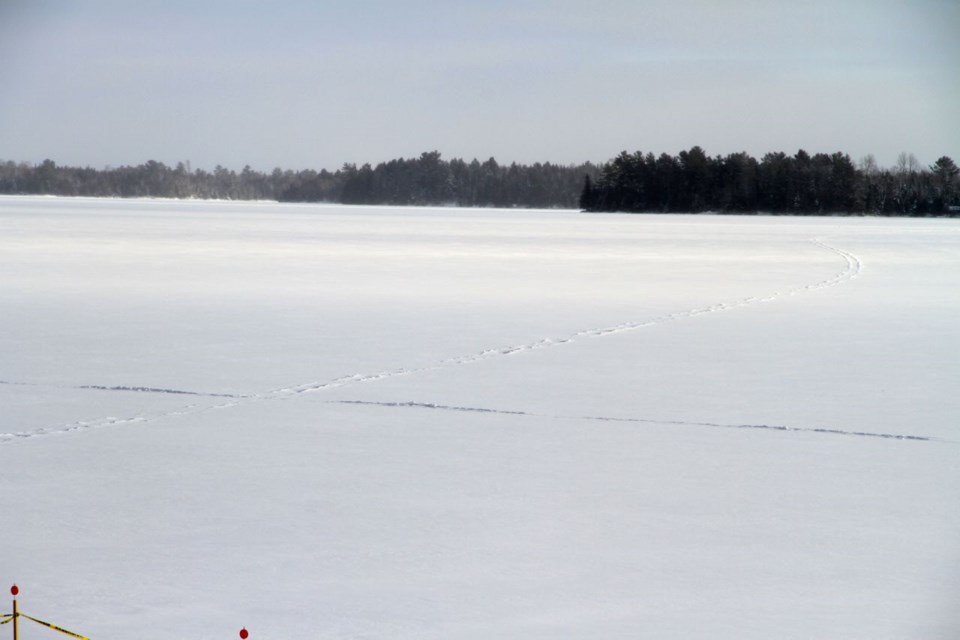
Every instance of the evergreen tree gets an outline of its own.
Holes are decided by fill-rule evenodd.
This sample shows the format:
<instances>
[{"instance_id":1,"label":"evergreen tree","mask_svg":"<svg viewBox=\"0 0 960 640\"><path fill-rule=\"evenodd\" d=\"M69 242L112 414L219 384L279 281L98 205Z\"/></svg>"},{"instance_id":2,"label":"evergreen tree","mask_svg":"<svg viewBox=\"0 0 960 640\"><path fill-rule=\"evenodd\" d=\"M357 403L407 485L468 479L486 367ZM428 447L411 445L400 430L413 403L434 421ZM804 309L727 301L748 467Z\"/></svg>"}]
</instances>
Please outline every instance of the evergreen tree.
<instances>
[{"instance_id":1,"label":"evergreen tree","mask_svg":"<svg viewBox=\"0 0 960 640\"><path fill-rule=\"evenodd\" d=\"M591 210L594 205L594 201L595 197L593 185L590 175L586 174L584 178L584 184L579 201L579 207L583 210Z\"/></svg>"}]
</instances>

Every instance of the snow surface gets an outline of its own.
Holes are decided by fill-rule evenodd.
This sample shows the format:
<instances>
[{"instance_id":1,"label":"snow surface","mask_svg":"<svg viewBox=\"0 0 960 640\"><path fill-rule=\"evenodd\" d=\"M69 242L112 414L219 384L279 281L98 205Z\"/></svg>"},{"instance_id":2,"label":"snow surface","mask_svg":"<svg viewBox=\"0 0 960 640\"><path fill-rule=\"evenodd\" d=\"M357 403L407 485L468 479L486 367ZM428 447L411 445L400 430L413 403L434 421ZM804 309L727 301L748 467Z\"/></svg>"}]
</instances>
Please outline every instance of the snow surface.
<instances>
[{"instance_id":1,"label":"snow surface","mask_svg":"<svg viewBox=\"0 0 960 640\"><path fill-rule=\"evenodd\" d=\"M960 638L960 295L960 220L608 215L571 212L385 208L243 203L1 197L0 222L0 586L20 584L20 610L95 638L232 638L244 624L254 640L296 638ZM24 621L23 640L61 636Z\"/></svg>"}]
</instances>

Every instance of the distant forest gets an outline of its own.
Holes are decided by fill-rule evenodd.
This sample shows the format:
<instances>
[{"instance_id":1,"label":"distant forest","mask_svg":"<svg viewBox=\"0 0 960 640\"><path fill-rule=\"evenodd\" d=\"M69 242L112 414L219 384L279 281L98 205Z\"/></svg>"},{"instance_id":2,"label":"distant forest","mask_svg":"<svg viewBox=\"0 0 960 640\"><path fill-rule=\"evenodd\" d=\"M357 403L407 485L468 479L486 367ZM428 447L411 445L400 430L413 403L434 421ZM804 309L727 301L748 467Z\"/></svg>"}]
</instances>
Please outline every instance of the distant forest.
<instances>
[{"instance_id":1,"label":"distant forest","mask_svg":"<svg viewBox=\"0 0 960 640\"><path fill-rule=\"evenodd\" d=\"M847 154L767 153L759 161L744 152L710 158L698 145L677 155L623 152L608 163L565 166L548 163L499 165L492 157L486 161L443 160L437 151L422 153L419 158L397 159L374 166L347 164L335 172L313 170L258 172L247 166L240 173L218 166L211 173L180 161L174 168L152 160L141 165L101 169L60 166L48 159L38 165L0 161L0 193L120 197L155 197L399 205L448 205L482 207L573 208L596 211L677 213L712 211L720 213L831 214L907 216L960 215L960 171L952 159L945 155L926 168L911 154L901 153L894 168L881 169L870 155L854 163Z\"/></svg>"},{"instance_id":2,"label":"distant forest","mask_svg":"<svg viewBox=\"0 0 960 640\"><path fill-rule=\"evenodd\" d=\"M152 160L141 165L102 169L59 166L49 159L36 166L24 163L0 162L0 194L40 194L70 196L156 197L249 200L275 200L284 202L326 202L348 204L420 205L451 205L472 207L576 208L585 175L599 177L599 167L589 163L576 166L563 166L547 163L499 165L493 157L482 163L475 159L468 163L462 159L444 160L439 152L431 151L411 159L395 159L375 166L347 164L335 172L306 170L296 172L277 168L269 173L258 172L247 166L240 173L218 166L211 172L200 169L192 170L189 163L180 162L174 168Z\"/></svg>"},{"instance_id":3,"label":"distant forest","mask_svg":"<svg viewBox=\"0 0 960 640\"><path fill-rule=\"evenodd\" d=\"M847 154L839 153L810 155L802 149L792 156L779 152L768 153L759 161L744 152L710 158L698 145L675 156L624 152L602 167L599 180L587 175L581 194L580 207L589 211L670 212L694 212L709 211L739 213L764 212L795 215L826 214L861 214L902 216L960 215L960 183L957 166L951 158L943 156L929 167L923 167L912 154L900 154L896 166L890 169L880 169L871 155L855 164Z\"/></svg>"}]
</instances>

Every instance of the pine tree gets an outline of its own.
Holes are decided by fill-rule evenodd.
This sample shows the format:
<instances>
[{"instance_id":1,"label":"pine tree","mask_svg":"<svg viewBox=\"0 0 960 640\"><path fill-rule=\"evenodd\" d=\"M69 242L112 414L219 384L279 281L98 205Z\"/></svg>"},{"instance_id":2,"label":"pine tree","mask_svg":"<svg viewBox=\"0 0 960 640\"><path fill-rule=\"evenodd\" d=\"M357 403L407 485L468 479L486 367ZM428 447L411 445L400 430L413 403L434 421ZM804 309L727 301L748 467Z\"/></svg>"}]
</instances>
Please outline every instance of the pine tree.
<instances>
[{"instance_id":1,"label":"pine tree","mask_svg":"<svg viewBox=\"0 0 960 640\"><path fill-rule=\"evenodd\" d=\"M579 203L580 209L588 211L593 209L595 202L595 191L589 173L585 177L583 189L580 196Z\"/></svg>"}]
</instances>

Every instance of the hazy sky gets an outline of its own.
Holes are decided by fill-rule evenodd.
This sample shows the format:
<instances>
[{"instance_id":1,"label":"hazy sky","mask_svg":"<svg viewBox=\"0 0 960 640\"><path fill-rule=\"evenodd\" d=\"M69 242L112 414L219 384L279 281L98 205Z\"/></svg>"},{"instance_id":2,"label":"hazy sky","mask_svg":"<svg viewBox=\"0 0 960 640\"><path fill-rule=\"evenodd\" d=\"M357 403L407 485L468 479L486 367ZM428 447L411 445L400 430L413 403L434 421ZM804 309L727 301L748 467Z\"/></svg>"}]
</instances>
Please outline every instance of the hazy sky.
<instances>
[{"instance_id":1,"label":"hazy sky","mask_svg":"<svg viewBox=\"0 0 960 640\"><path fill-rule=\"evenodd\" d=\"M194 167L337 168L344 162L377 162L436 149L446 157L570 163L607 160L623 149L674 153L699 143L711 156L744 150L758 157L768 151L848 152L855 159L872 152L882 166L893 165L900 151L912 152L926 165L945 153L960 162L960 0L599 0L507 1L405 0L285 1L121 0L0 0L0 159L101 166L190 160Z\"/></svg>"}]
</instances>

